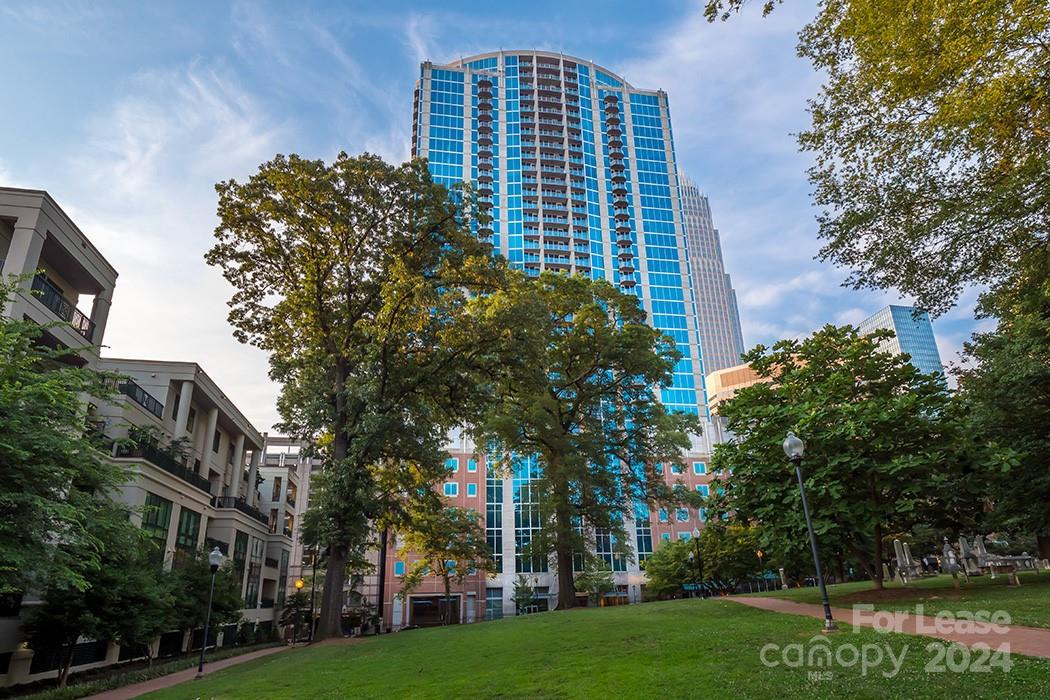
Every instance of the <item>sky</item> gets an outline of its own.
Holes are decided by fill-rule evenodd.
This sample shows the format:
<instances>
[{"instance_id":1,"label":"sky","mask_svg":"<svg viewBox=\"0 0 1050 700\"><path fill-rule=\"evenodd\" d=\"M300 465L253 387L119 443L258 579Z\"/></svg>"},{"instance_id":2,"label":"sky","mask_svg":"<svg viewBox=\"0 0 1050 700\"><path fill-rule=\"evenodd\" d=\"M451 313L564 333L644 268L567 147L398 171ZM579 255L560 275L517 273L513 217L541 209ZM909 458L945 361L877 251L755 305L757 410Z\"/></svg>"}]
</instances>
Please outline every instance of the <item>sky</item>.
<instances>
[{"instance_id":1,"label":"sky","mask_svg":"<svg viewBox=\"0 0 1050 700\"><path fill-rule=\"evenodd\" d=\"M797 32L815 12L815 0L790 0L765 19L753 5L726 23L706 23L699 2L686 0L531 2L104 2L7 0L0 5L0 81L6 98L0 112L0 185L47 190L120 273L105 339L105 356L197 361L260 431L278 421L265 353L235 341L226 320L231 287L202 260L214 237L217 181L244 178L279 152L329 160L339 152L371 151L397 163L409 157L413 89L421 61L444 62L496 49L536 49L562 52L604 65L640 88L662 88L669 94L678 163L707 193L737 294L746 346L806 335L826 323L855 323L889 303L909 303L894 292L855 291L841 286L849 271L813 259L820 246L806 174L810 156L799 153L793 135L807 127L806 99L817 95L821 78L795 51ZM974 292L933 323L943 362L951 362L969 335L982 326L973 319Z\"/></svg>"}]
</instances>

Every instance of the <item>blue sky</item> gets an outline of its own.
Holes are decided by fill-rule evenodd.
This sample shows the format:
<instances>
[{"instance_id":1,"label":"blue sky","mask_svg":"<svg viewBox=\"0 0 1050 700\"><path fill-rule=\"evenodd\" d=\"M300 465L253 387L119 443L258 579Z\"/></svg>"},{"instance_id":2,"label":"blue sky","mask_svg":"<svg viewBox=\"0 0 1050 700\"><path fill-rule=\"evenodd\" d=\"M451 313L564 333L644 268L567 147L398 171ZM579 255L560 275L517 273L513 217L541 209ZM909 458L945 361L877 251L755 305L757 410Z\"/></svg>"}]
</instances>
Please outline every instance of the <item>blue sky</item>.
<instances>
[{"instance_id":1,"label":"blue sky","mask_svg":"<svg viewBox=\"0 0 1050 700\"><path fill-rule=\"evenodd\" d=\"M625 76L635 86L664 89L669 93L679 164L707 191L737 291L746 345L804 335L827 322L856 322L885 304L901 301L896 293L858 292L840 287L847 272L812 260L819 246L805 172L808 162L791 135L808 125L804 101L819 89L819 77L794 51L796 32L814 12L813 0L793 0L763 20L754 6L727 23L706 24L698 2L651 0L644 2L340 2L336 3L192 2L146 3L7 2L0 6L0 80L6 97L0 116L0 184L47 189L121 273L106 338L111 356L198 361L261 430L277 419L263 353L234 342L225 321L228 286L202 259L215 226L215 181L248 176L258 164L279 152L329 159L339 151L372 151L397 162L408 157L413 85L421 59L438 63L494 49L542 48L590 59ZM974 328L972 293L957 308L934 323L943 360L950 361Z\"/></svg>"}]
</instances>

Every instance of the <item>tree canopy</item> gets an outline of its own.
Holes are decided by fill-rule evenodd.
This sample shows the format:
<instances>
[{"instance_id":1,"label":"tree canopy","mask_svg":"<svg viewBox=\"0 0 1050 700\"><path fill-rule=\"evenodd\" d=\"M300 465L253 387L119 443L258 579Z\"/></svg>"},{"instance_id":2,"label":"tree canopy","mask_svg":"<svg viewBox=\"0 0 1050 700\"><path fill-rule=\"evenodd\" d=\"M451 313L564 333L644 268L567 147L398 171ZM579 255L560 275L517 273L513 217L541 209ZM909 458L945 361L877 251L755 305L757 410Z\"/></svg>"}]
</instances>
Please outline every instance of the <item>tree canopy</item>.
<instances>
[{"instance_id":1,"label":"tree canopy","mask_svg":"<svg viewBox=\"0 0 1050 700\"><path fill-rule=\"evenodd\" d=\"M759 345L743 357L765 381L742 389L719 408L734 438L715 448L712 465L724 477L725 493L712 496L712 508L743 523L761 523L758 546L770 555L787 560L799 559L807 546L807 534L794 472L783 455L781 444L788 430L793 430L807 443L803 467L814 526L821 547L831 554L851 553L877 586L881 588L884 535L907 531L915 524L965 523L981 508L986 473L996 467L997 453L971 441L940 375L922 375L904 356L878 351L877 343L888 331L861 337L855 328L827 326L802 341L784 340L769 348Z\"/></svg>"},{"instance_id":2,"label":"tree canopy","mask_svg":"<svg viewBox=\"0 0 1050 700\"><path fill-rule=\"evenodd\" d=\"M402 556L415 555L416 559L403 577L401 596L405 598L422 583L424 577L431 574L441 579L445 596L442 624L449 624L451 615L451 582L461 583L467 576L483 573L495 573L496 569L486 542L485 532L477 512L471 509L447 506L446 507L414 509L408 524L399 533Z\"/></svg>"},{"instance_id":3,"label":"tree canopy","mask_svg":"<svg viewBox=\"0 0 1050 700\"><path fill-rule=\"evenodd\" d=\"M636 297L621 293L607 282L546 272L536 279L519 278L504 290L475 301L489 314L504 315L499 325L516 329L516 347L492 382L495 401L477 431L503 471L518 468L525 457L535 455L540 471L532 489L538 500L542 527L528 546L535 556L552 555L557 564L560 609L574 606L573 555L588 550L587 533L596 529L609 531L621 549L628 546L623 524L638 503L668 502L693 497L668 486L657 464L682 464L683 451L690 446L690 435L701 433L696 416L669 412L656 398L657 389L670 385L672 369L679 358L672 341L647 324Z\"/></svg>"},{"instance_id":4,"label":"tree canopy","mask_svg":"<svg viewBox=\"0 0 1050 700\"><path fill-rule=\"evenodd\" d=\"M84 396L107 397L111 390L107 376L72 363L79 360L74 350L48 348L40 342L43 329L33 321L0 318L0 451L3 455L3 478L0 482L0 595L54 586L84 590L93 572L101 566L105 543L100 534L117 525L127 516L107 495L127 478L122 469L105 460L93 432L89 431L89 406ZM4 306L12 289L0 280L0 309Z\"/></svg>"},{"instance_id":5,"label":"tree canopy","mask_svg":"<svg viewBox=\"0 0 1050 700\"><path fill-rule=\"evenodd\" d=\"M354 158L342 153L331 163L278 155L243 184L233 180L219 183L217 242L205 259L220 269L234 288L229 318L238 339L270 352L270 376L283 385L278 404L285 430L317 445L325 454L326 467L317 489L318 505L311 519L311 538L329 550L317 639L338 633L342 591L349 552L366 544L373 528L404 502L403 493L416 493L415 482L431 484L442 475L446 432L465 419L481 399L477 372L486 370L498 338L484 338L463 312L470 296L499 287L503 266L470 232L471 200L468 192L451 192L432 180L424 161L416 160L394 167L369 154ZM385 483L376 473L385 468Z\"/></svg>"}]
</instances>

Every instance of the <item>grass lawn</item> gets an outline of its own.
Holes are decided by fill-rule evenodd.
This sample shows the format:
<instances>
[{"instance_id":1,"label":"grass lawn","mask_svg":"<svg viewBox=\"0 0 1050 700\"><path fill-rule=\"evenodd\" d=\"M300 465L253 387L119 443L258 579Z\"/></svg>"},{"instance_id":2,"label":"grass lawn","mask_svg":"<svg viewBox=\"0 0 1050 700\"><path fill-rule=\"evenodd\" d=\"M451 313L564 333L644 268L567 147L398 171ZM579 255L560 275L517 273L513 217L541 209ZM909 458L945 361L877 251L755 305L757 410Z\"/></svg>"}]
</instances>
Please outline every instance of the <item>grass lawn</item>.
<instances>
[{"instance_id":1,"label":"grass lawn","mask_svg":"<svg viewBox=\"0 0 1050 700\"><path fill-rule=\"evenodd\" d=\"M890 646L896 656L907 646L900 674L891 678L882 677L892 669L888 661L862 675L859 666L833 668L831 678L809 679L806 668L765 667L759 657L764 644L806 643L821 629L819 620L752 609L728 601L714 599L673 601L620 607L547 613L471 625L403 632L350 644L337 643L293 650L216 672L207 678L146 696L150 698L520 698L760 698L831 697L870 698L1041 697L1050 685L1050 660L1014 657L1011 671L927 673L923 668L932 657L926 638L879 634L871 630L838 633L832 639L833 650L847 644Z\"/></svg>"},{"instance_id":2,"label":"grass lawn","mask_svg":"<svg viewBox=\"0 0 1050 700\"><path fill-rule=\"evenodd\" d=\"M962 611L984 610L988 611L1005 610L1011 617L1013 624L1050 628L1050 572L1018 574L1022 585L1018 588L1010 585L1008 577L1000 576L993 581L990 576L971 577L968 584L960 576L960 591L954 590L950 574L916 581L906 586L889 581L883 591L873 591L869 581L845 583L828 586L829 597L833 605L848 607L856 603L871 603L878 610L914 610L915 604L923 604L927 615L935 615L939 610ZM820 603L819 587L806 587L756 594L761 596L780 597L810 603Z\"/></svg>"}]
</instances>

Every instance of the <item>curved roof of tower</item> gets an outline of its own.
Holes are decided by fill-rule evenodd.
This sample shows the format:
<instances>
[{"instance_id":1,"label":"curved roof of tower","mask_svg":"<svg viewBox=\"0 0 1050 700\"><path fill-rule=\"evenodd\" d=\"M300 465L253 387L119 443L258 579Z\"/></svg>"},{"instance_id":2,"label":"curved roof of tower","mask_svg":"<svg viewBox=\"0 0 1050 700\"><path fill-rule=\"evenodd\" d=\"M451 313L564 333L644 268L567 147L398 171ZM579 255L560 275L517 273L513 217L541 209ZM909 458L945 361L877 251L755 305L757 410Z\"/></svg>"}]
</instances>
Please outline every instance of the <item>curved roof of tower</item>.
<instances>
[{"instance_id":1,"label":"curved roof of tower","mask_svg":"<svg viewBox=\"0 0 1050 700\"><path fill-rule=\"evenodd\" d=\"M634 90L638 89L623 77L617 73L601 65L589 60L562 53L530 49L523 49L519 50L500 50L463 57L445 64L439 64L448 67L464 68L468 64L479 60L502 55L520 55L524 54L554 58L565 59L575 63L588 65L607 74L613 78L623 83L626 89Z\"/></svg>"}]
</instances>

